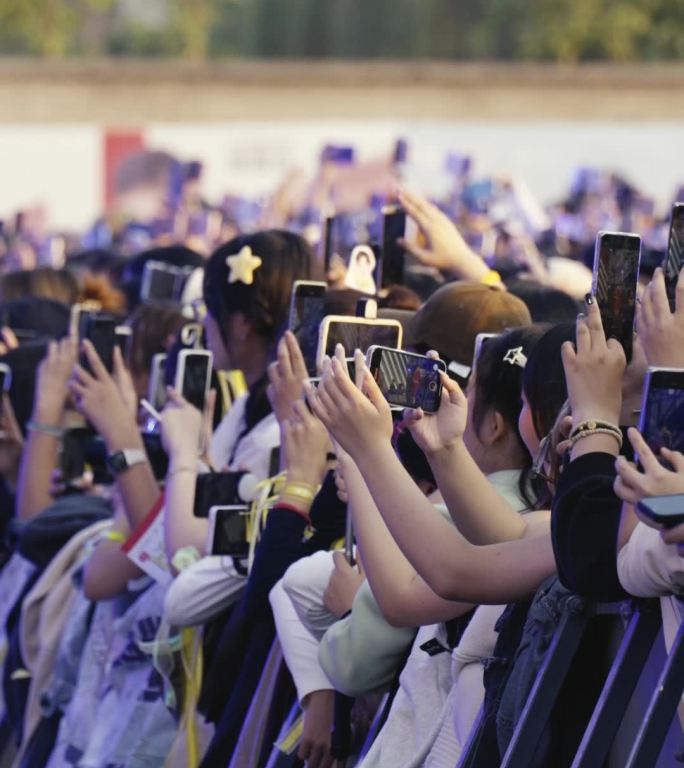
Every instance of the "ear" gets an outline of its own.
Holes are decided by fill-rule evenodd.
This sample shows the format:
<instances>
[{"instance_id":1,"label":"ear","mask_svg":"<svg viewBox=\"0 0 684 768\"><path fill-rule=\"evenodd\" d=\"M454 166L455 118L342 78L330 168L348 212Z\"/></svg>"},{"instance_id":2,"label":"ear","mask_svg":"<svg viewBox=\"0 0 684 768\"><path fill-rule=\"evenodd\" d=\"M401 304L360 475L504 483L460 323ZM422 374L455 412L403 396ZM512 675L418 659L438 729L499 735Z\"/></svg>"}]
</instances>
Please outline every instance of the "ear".
<instances>
[{"instance_id":1,"label":"ear","mask_svg":"<svg viewBox=\"0 0 684 768\"><path fill-rule=\"evenodd\" d=\"M482 443L487 446L493 446L503 438L507 432L505 421L501 413L494 409L489 409L486 413L484 418L481 423L478 436Z\"/></svg>"}]
</instances>

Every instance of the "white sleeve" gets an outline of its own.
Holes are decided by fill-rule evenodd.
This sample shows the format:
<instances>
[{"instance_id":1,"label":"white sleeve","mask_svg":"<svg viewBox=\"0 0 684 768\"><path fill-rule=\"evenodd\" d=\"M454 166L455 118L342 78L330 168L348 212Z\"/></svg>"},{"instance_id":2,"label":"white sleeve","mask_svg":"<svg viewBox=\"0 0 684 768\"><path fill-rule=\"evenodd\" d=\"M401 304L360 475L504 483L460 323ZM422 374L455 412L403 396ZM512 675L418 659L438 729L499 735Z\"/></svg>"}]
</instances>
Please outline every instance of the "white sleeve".
<instances>
[{"instance_id":1,"label":"white sleeve","mask_svg":"<svg viewBox=\"0 0 684 768\"><path fill-rule=\"evenodd\" d=\"M306 628L316 639L320 640L326 630L336 622L337 618L326 609L323 602L323 597L330 578L334 570L333 552L321 551L310 556L298 560L289 567L282 579L282 586L292 602L295 610L301 621Z\"/></svg>"},{"instance_id":2,"label":"white sleeve","mask_svg":"<svg viewBox=\"0 0 684 768\"><path fill-rule=\"evenodd\" d=\"M662 541L659 531L639 522L627 542L618 553L617 566L619 580L625 590L636 597L656 597L674 593L678 594L684 592L684 559L678 554L676 546L666 544Z\"/></svg>"},{"instance_id":3,"label":"white sleeve","mask_svg":"<svg viewBox=\"0 0 684 768\"><path fill-rule=\"evenodd\" d=\"M300 704L308 694L318 690L330 690L334 688L323 671L318 660L319 641L304 627L295 610L292 602L283 587L281 579L272 589L269 596L279 640L285 660L295 683Z\"/></svg>"},{"instance_id":4,"label":"white sleeve","mask_svg":"<svg viewBox=\"0 0 684 768\"><path fill-rule=\"evenodd\" d=\"M246 578L238 573L233 566L232 558L219 556L206 556L185 569L173 580L166 593L164 603L164 617L170 624L180 627L198 625L208 621L230 605L238 600L246 584Z\"/></svg>"}]
</instances>

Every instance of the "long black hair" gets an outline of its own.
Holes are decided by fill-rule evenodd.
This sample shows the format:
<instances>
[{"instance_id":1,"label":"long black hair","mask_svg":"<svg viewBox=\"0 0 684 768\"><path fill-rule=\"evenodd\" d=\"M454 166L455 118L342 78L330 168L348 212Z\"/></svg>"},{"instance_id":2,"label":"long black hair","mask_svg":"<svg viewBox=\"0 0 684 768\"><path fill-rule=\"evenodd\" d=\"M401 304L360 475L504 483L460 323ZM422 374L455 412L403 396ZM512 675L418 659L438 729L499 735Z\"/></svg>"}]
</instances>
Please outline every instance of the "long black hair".
<instances>
[{"instance_id":1,"label":"long black hair","mask_svg":"<svg viewBox=\"0 0 684 768\"><path fill-rule=\"evenodd\" d=\"M519 431L518 422L522 404L521 397L524 369L518 365L504 360L508 352L519 348L523 355L529 358L538 342L547 329L544 325L532 325L511 330L491 339L483 346L476 364L476 373L474 381L475 393L475 402L472 416L475 429L479 430L487 411L492 409L500 413L507 425L516 437L522 454L525 458L525 464L519 480L519 493L530 509L536 507L536 495L531 473L533 457L529 455Z\"/></svg>"}]
</instances>

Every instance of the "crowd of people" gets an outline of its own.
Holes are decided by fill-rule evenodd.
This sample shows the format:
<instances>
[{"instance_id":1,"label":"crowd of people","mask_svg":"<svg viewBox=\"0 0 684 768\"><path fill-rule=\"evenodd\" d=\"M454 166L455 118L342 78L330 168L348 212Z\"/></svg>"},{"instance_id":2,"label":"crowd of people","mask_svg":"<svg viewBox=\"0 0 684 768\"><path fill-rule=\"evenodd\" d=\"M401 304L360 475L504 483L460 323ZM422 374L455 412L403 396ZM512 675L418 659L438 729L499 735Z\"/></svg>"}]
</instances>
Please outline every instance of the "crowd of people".
<instances>
[{"instance_id":1,"label":"crowd of people","mask_svg":"<svg viewBox=\"0 0 684 768\"><path fill-rule=\"evenodd\" d=\"M400 156L369 171L328 152L314 181L291 176L267 201L229 199L214 207L202 199L199 166L173 166L164 216L144 221L104 216L81 238L59 236L19 215L2 229L0 372L4 378L0 440L0 510L4 532L0 575L1 745L3 765L96 768L176 766L282 766L392 768L456 766L474 727L479 735L473 766L497 766L503 759L564 604L575 594L600 603L661 596L665 641L671 644L682 615L684 524L663 528L638 513L637 503L654 496L684 494L684 454L647 444L637 428L647 367L684 369L684 277L671 309L661 266L669 224L650 199L613 173L579 170L565 201L544 208L517 178L475 179L467 159L452 158L453 188L448 197L434 202L402 186ZM401 319L405 348L444 362L438 410L391 409L361 350L336 347L313 378L288 320L295 281L327 282L326 313L353 316L367 296L347 283L349 255L357 243L382 244L382 205L398 205L406 214L402 284L375 284L379 316ZM592 284L593 241L599 229L639 233L643 241L631 358L617 339L607 338ZM565 704L553 712L534 765L570 766L609 670L615 629L599 626L566 681ZM188 351L210 351L214 382L198 403L187 400L173 369ZM120 338L106 361L96 338L84 331L98 318L115 318ZM150 288L151 265L183 280L161 298ZM217 545L220 509L225 508L234 550ZM167 355L161 406L154 358ZM325 237L335 219L336 237Z\"/></svg>"}]
</instances>

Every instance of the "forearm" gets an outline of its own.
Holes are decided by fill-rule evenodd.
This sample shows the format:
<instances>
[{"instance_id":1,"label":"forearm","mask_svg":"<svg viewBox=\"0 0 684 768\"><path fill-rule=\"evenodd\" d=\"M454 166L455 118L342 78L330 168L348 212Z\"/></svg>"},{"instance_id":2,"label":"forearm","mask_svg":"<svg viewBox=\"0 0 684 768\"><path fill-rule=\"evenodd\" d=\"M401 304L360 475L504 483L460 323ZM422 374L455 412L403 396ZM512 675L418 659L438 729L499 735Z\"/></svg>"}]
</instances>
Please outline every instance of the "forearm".
<instances>
[{"instance_id":1,"label":"forearm","mask_svg":"<svg viewBox=\"0 0 684 768\"><path fill-rule=\"evenodd\" d=\"M170 562L177 551L184 547L193 546L201 553L205 555L209 528L207 519L195 517L193 513L197 478L197 459L189 457L171 458L165 491L164 527L167 556Z\"/></svg>"},{"instance_id":2,"label":"forearm","mask_svg":"<svg viewBox=\"0 0 684 768\"><path fill-rule=\"evenodd\" d=\"M374 454L366 456L359 466L370 491L394 539L418 573L440 597L450 600L460 600L478 603L503 603L517 600L534 592L541 582L556 569L548 529L541 535L489 546L473 546L454 528L435 514L432 506L409 477L389 446L377 446Z\"/></svg>"},{"instance_id":3,"label":"forearm","mask_svg":"<svg viewBox=\"0 0 684 768\"><path fill-rule=\"evenodd\" d=\"M116 479L116 486L123 504L130 529L134 530L145 518L160 496L161 490L150 464L147 460L123 471ZM130 423L121 425L119 429L104 436L109 454L124 450L135 449L145 452L143 439L135 423L132 419Z\"/></svg>"},{"instance_id":4,"label":"forearm","mask_svg":"<svg viewBox=\"0 0 684 768\"><path fill-rule=\"evenodd\" d=\"M350 501L349 508L351 512L361 560L372 591L386 620L394 626L415 626L447 620L461 614L471 606L466 604L444 600L435 594L416 573L414 568L396 543L380 514L357 467L351 459L345 458L344 463L344 478Z\"/></svg>"},{"instance_id":5,"label":"forearm","mask_svg":"<svg viewBox=\"0 0 684 768\"><path fill-rule=\"evenodd\" d=\"M481 471L461 440L453 448L428 456L436 481L451 516L460 532L473 544L490 544L520 538L525 531L525 523L518 510L514 509L496 490Z\"/></svg>"},{"instance_id":6,"label":"forearm","mask_svg":"<svg viewBox=\"0 0 684 768\"><path fill-rule=\"evenodd\" d=\"M50 491L53 472L58 464L60 445L60 436L36 429L30 429L23 450L19 469L16 493L16 515L19 521L26 522L34 517L54 501ZM63 408L54 407L50 408L37 403L33 410L31 420L34 426L59 430L62 424Z\"/></svg>"}]
</instances>

